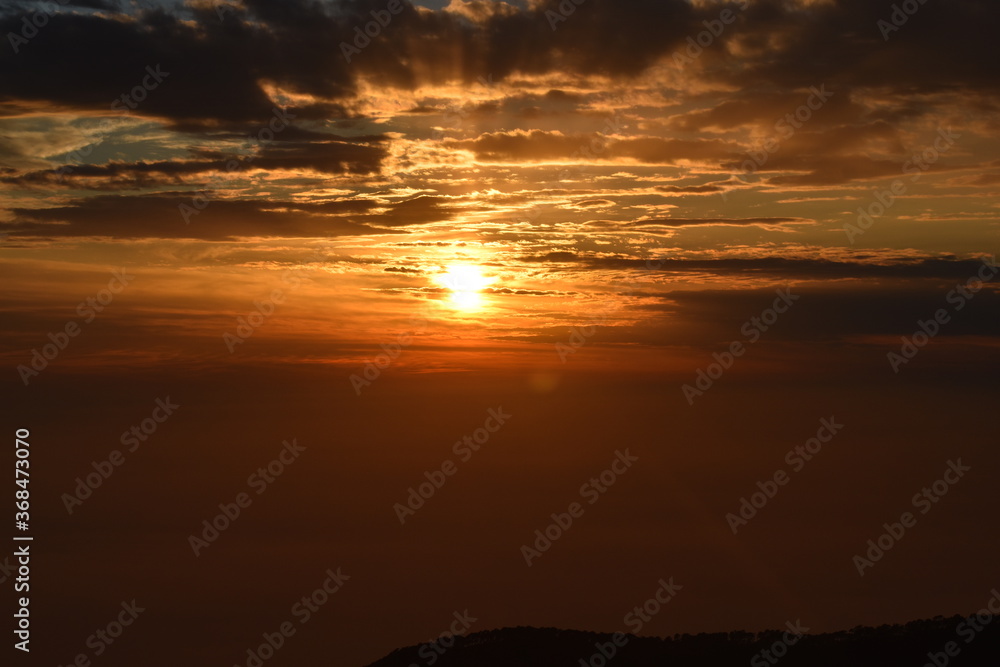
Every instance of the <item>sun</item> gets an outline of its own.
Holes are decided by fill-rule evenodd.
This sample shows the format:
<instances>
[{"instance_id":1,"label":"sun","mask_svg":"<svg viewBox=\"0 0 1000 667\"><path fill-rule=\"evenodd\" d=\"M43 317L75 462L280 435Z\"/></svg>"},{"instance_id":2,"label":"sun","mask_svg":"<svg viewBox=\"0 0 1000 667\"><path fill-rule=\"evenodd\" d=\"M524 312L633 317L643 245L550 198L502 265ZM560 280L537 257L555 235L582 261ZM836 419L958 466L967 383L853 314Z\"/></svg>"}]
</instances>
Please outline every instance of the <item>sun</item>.
<instances>
[{"instance_id":1,"label":"sun","mask_svg":"<svg viewBox=\"0 0 1000 667\"><path fill-rule=\"evenodd\" d=\"M466 310L474 310L483 306L482 290L489 285L492 281L484 275L480 267L468 264L454 264L447 267L446 271L440 278L440 283L450 290L451 303L461 309Z\"/></svg>"}]
</instances>

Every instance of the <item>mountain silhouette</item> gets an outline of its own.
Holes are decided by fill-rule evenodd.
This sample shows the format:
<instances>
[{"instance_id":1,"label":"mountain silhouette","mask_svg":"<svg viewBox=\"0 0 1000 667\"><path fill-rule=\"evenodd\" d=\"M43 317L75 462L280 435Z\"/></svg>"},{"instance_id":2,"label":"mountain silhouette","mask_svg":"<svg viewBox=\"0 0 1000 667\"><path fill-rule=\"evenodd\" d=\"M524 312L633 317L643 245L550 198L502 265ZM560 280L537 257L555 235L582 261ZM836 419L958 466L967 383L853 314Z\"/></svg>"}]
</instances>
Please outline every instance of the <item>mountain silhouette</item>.
<instances>
[{"instance_id":1,"label":"mountain silhouette","mask_svg":"<svg viewBox=\"0 0 1000 667\"><path fill-rule=\"evenodd\" d=\"M958 615L911 622L904 625L861 626L833 633L795 635L785 630L757 632L730 632L676 635L664 638L527 627L504 628L455 637L452 646L425 644L398 649L367 667L613 667L731 667L774 667L1000 667L1000 630L997 623L982 624Z\"/></svg>"}]
</instances>

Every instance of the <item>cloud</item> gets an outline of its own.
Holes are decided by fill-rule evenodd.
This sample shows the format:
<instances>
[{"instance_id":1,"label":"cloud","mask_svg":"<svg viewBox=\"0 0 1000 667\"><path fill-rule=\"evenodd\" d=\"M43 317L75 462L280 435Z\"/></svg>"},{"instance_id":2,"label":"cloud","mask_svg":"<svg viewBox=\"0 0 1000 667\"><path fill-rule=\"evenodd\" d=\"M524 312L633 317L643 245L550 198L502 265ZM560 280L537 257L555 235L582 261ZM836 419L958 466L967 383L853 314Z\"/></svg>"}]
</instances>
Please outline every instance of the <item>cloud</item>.
<instances>
[{"instance_id":1,"label":"cloud","mask_svg":"<svg viewBox=\"0 0 1000 667\"><path fill-rule=\"evenodd\" d=\"M371 173L379 171L387 153L379 144L383 138L362 137L344 140L327 136L323 140L271 142L254 155L238 155L212 151L200 151L200 157L211 158L149 162L113 162L105 164L70 164L59 168L35 171L2 177L0 181L9 185L103 189L145 187L170 183L182 183L191 178L213 174L222 174L232 177L258 170L271 172L290 171L308 171L320 174Z\"/></svg>"},{"instance_id":2,"label":"cloud","mask_svg":"<svg viewBox=\"0 0 1000 667\"><path fill-rule=\"evenodd\" d=\"M933 319L935 312L944 308L951 316L951 320L939 328L942 338L965 337L1000 337L1000 320L992 315L1000 305L1000 292L987 290L978 293L959 314L948 301L946 288L902 287L874 290L862 286L847 290L811 287L794 288L792 293L799 297L791 308L766 335L769 341L825 341L848 340L899 345L899 338L885 340L877 337L911 336L918 329L917 321ZM696 292L673 292L664 296L664 303L642 306L648 310L662 310L685 320L700 336L709 334L719 344L740 338L740 328L745 321L770 306L776 296L774 290L703 290ZM703 345L706 341L691 337L684 344Z\"/></svg>"},{"instance_id":3,"label":"cloud","mask_svg":"<svg viewBox=\"0 0 1000 667\"><path fill-rule=\"evenodd\" d=\"M923 258L911 261L882 262L836 261L821 259L798 259L774 256L757 258L685 259L658 258L642 259L622 257L600 257L560 251L519 257L520 261L531 263L572 263L582 267L596 269L635 269L671 273L708 273L723 276L758 276L787 280L822 280L880 278L957 280L974 277L982 265L982 261L971 259L941 258Z\"/></svg>"},{"instance_id":4,"label":"cloud","mask_svg":"<svg viewBox=\"0 0 1000 667\"><path fill-rule=\"evenodd\" d=\"M171 75L143 101L137 112L185 123L265 121L274 103L268 87L290 92L302 100L296 109L331 110L356 95L360 76L376 75L381 85L409 89L450 80L470 83L483 76L500 82L515 76L561 72L586 76L638 76L688 45L687 39L705 30L703 22L716 20L723 6L712 3L693 5L683 0L590 0L552 28L552 14L559 15L560 0L543 0L523 9L504 3L455 2L447 12L418 11L408 1L370 46L348 63L337 45L350 42L384 3L366 0L337 3L249 0L220 19L213 5L191 6L176 14L162 8L131 11L129 15L58 11L28 44L1 52L0 64L8 74L2 94L4 102L23 100L81 109L106 110L114 100L140 83L146 66L160 66ZM929 93L964 90L996 95L998 83L993 67L992 38L1000 21L1000 7L988 0L958 0L927 5L889 40L883 40L876 23L891 13L892 2L848 0L804 6L770 0L753 0L745 11L730 3L737 19L694 64L701 78L750 89L803 90L822 83L847 88L880 88L886 92ZM685 126L724 127L751 119L761 120L794 100L794 95L771 94L752 103L737 98L703 115L676 121ZM0 19L0 33L20 32L20 13L9 11ZM830 107L848 104L846 94Z\"/></svg>"},{"instance_id":5,"label":"cloud","mask_svg":"<svg viewBox=\"0 0 1000 667\"><path fill-rule=\"evenodd\" d=\"M145 238L176 239L229 240L246 237L317 237L404 233L380 228L354 221L358 216L376 222L382 218L363 214L376 206L372 201L360 199L312 204L293 202L250 200L213 200L186 225L179 206L192 206L192 196L164 195L133 196L100 195L74 201L62 206L37 209L14 208L15 220L3 227L13 238L23 237L62 238L101 237L120 239L140 239Z\"/></svg>"},{"instance_id":6,"label":"cloud","mask_svg":"<svg viewBox=\"0 0 1000 667\"><path fill-rule=\"evenodd\" d=\"M684 227L707 226L744 226L757 225L770 227L793 224L814 224L813 220L802 218L776 217L752 217L750 218L664 218L639 220L622 223L609 223L608 226L636 227Z\"/></svg>"},{"instance_id":7,"label":"cloud","mask_svg":"<svg viewBox=\"0 0 1000 667\"><path fill-rule=\"evenodd\" d=\"M683 140L654 137L643 137L623 139L609 138L597 133L566 135L560 131L518 131L487 132L472 140L451 141L453 147L471 150L479 160L500 162L515 161L576 161L580 162L623 161L650 164L672 164L682 161L720 161L734 158L739 145L716 139Z\"/></svg>"}]
</instances>

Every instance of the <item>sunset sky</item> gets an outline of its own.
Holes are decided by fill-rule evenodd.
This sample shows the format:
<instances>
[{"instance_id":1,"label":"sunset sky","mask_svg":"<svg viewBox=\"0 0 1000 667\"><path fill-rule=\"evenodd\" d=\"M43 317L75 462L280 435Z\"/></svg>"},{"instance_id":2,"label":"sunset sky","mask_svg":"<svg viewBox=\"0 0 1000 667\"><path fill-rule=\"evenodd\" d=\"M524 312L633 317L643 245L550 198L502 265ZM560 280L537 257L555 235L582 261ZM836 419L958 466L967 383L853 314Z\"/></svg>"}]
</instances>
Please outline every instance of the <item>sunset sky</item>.
<instances>
[{"instance_id":1,"label":"sunset sky","mask_svg":"<svg viewBox=\"0 0 1000 667\"><path fill-rule=\"evenodd\" d=\"M996 62L1000 7L988 0L879 1L858 0L574 0L470 1L72 0L63 4L16 1L0 10L0 212L5 425L32 430L39 650L55 664L69 664L124 600L145 599L149 610L94 664L246 664L246 650L288 618L291 605L338 566L352 578L269 664L360 666L446 631L455 610L478 617L472 631L522 624L620 632L625 614L671 577L685 588L641 634L764 629L800 618L816 632L978 610L998 583L988 550L997 531L996 375L999 368L1000 84ZM195 556L188 539L294 438L306 449L212 546ZM852 559L909 508L917 526L862 577ZM576 500L587 512L528 567L520 548ZM792 478L735 536L726 517L781 468ZM448 459L459 469L403 526L393 508ZM64 496L116 448L126 460L81 506L69 513ZM960 459L973 468L924 517L910 500ZM639 460L590 506L578 490L628 447ZM167 397L182 406L131 453L118 438ZM845 427L798 472L784 458L830 417ZM513 415L466 461L453 446L500 408Z\"/></svg>"}]
</instances>

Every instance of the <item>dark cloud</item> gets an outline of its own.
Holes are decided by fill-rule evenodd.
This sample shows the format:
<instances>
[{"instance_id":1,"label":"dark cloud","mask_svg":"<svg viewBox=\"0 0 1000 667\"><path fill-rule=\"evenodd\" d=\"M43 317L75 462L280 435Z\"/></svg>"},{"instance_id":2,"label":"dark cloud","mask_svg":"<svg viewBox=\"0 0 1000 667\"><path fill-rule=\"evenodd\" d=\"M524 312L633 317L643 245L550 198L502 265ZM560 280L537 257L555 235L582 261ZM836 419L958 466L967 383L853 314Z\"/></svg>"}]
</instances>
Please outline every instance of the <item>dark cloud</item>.
<instances>
[{"instance_id":1,"label":"dark cloud","mask_svg":"<svg viewBox=\"0 0 1000 667\"><path fill-rule=\"evenodd\" d=\"M588 199L574 202L572 206L574 208L582 209L597 208L601 208L614 205L614 202L608 199Z\"/></svg>"},{"instance_id":2,"label":"dark cloud","mask_svg":"<svg viewBox=\"0 0 1000 667\"><path fill-rule=\"evenodd\" d=\"M885 340L881 337L911 336L920 329L918 322L932 320L938 310L945 310L949 319L939 327L938 335L945 339L957 337L1000 337L1000 321L994 314L1000 305L1000 291L981 290L958 311L948 299L948 288L905 286L876 290L857 285L850 289L839 289L808 287L792 288L793 306L765 333L768 341L820 342L877 340L898 351L899 338ZM682 319L687 325L682 332L664 332L662 326L655 324L649 328L660 335L649 335L648 344L680 344L711 348L742 337L741 328L752 317L772 306L776 298L775 289L754 289L750 290L725 290L677 291L664 295L662 303L647 303L636 307L652 312L660 311L674 319Z\"/></svg>"},{"instance_id":3,"label":"dark cloud","mask_svg":"<svg viewBox=\"0 0 1000 667\"><path fill-rule=\"evenodd\" d=\"M420 196L393 204L387 211L356 217L359 221L378 226L397 227L444 221L453 218L457 211L453 208L446 205L447 199L442 197Z\"/></svg>"},{"instance_id":4,"label":"dark cloud","mask_svg":"<svg viewBox=\"0 0 1000 667\"><path fill-rule=\"evenodd\" d=\"M888 263L856 261L835 261L819 259L796 259L773 256L757 258L685 259L649 259L598 257L562 251L537 255L523 256L519 260L532 263L572 263L582 267L598 269L639 269L673 273L697 272L729 276L757 276L793 280L810 280L878 278L964 280L974 277L982 266L982 261L970 259L944 258L928 258Z\"/></svg>"},{"instance_id":5,"label":"dark cloud","mask_svg":"<svg viewBox=\"0 0 1000 667\"><path fill-rule=\"evenodd\" d=\"M712 194L722 192L726 189L719 184L711 183L700 185L678 186L675 185L657 186L654 189L661 192L676 194Z\"/></svg>"},{"instance_id":6,"label":"dark cloud","mask_svg":"<svg viewBox=\"0 0 1000 667\"><path fill-rule=\"evenodd\" d=\"M526 10L483 13L475 20L454 13L419 11L407 2L376 39L348 62L338 45L355 40L357 28L372 20L370 12L384 9L384 3L367 0L336 2L251 0L219 17L214 5L185 9L183 16L152 8L129 15L58 12L26 45L2 51L0 65L7 72L0 102L22 101L100 110L141 83L146 66L160 66L170 76L141 103L136 113L164 117L189 126L207 121L239 123L266 122L274 103L263 87L267 83L317 100L297 107L305 118L347 113L341 102L354 97L358 75L376 74L382 84L407 88L446 80L474 82L481 77L500 82L515 73L536 74L559 72L631 76L678 52L727 6L738 17L696 61L702 76L752 89L794 91L825 83L845 91L867 87L910 93L967 90L993 94L996 90L993 38L1000 23L1000 7L988 0L958 0L928 4L886 41L876 23L892 14L892 1L847 0L809 5L775 0L753 0L744 12L739 2L695 8L683 0L590 0L561 20L560 0L545 0ZM755 102L734 99L715 109L675 121L684 127L725 126L755 118L761 120L796 100L793 93L767 93ZM0 21L0 33L20 32L21 13L8 11ZM574 104L572 94L553 90L546 101ZM851 106L847 93L832 102L828 115ZM903 111L886 113L918 114L921 110L908 101Z\"/></svg>"},{"instance_id":7,"label":"dark cloud","mask_svg":"<svg viewBox=\"0 0 1000 667\"><path fill-rule=\"evenodd\" d=\"M679 218L660 218L624 221L606 220L592 220L582 224L587 227L602 229L653 228L671 227L675 228L684 227L719 226L749 226L756 225L764 227L773 227L787 225L815 224L814 220L803 218L781 217L759 217L737 218L708 217L704 218Z\"/></svg>"},{"instance_id":8,"label":"dark cloud","mask_svg":"<svg viewBox=\"0 0 1000 667\"><path fill-rule=\"evenodd\" d=\"M478 159L486 161L536 161L577 159L581 161L605 160L610 161L624 159L653 164L670 164L682 160L702 160L719 162L735 158L740 147L735 144L717 139L697 139L691 140L644 137L625 139L608 139L599 134L567 134L537 130L532 131L492 132L485 133L473 140L453 141L451 145L473 151Z\"/></svg>"},{"instance_id":9,"label":"dark cloud","mask_svg":"<svg viewBox=\"0 0 1000 667\"><path fill-rule=\"evenodd\" d=\"M747 90L735 92L721 103L708 109L693 111L671 117L666 124L673 130L685 132L722 131L747 126L773 127L776 123L808 102L813 92L807 88L799 91L778 90ZM810 110L810 127L858 121L865 113L865 107L853 101L843 89L820 90L824 97L829 96L820 107L814 97L813 103L818 109Z\"/></svg>"},{"instance_id":10,"label":"dark cloud","mask_svg":"<svg viewBox=\"0 0 1000 667\"><path fill-rule=\"evenodd\" d=\"M268 143L256 155L240 155L201 151L194 152L205 159L146 162L68 165L58 168L1 177L0 181L9 185L106 189L145 187L169 183L185 183L187 178L219 172L233 176L259 170L271 172L285 170L304 170L327 174L358 173L369 174L380 170L386 151L380 144L381 138L364 137L345 140L325 135L323 139L315 141L289 141Z\"/></svg>"},{"instance_id":11,"label":"dark cloud","mask_svg":"<svg viewBox=\"0 0 1000 667\"><path fill-rule=\"evenodd\" d=\"M852 87L883 87L900 92L940 92L987 89L995 94L998 82L990 62L990 37L1000 24L1000 7L988 0L955 0L947 2L921 4L918 12L903 27L884 38L877 22L890 18L897 1L839 0L829 3L818 3L806 10L787 10L779 0L766 0L753 3L747 12L745 25L741 25L742 38L764 44L780 43L779 51L741 60L741 65L729 67L722 76L744 87L765 84L791 89L826 83L833 86L843 83Z\"/></svg>"},{"instance_id":12,"label":"dark cloud","mask_svg":"<svg viewBox=\"0 0 1000 667\"><path fill-rule=\"evenodd\" d=\"M189 222L185 223L181 207L195 208L192 196L165 195L143 196L100 195L71 202L63 206L40 209L12 209L17 219L4 228L13 237L47 237L51 238L106 237L120 239L146 238L224 240L242 237L316 237L400 233L404 232L381 229L355 221L359 216L378 223L380 216L362 215L376 206L372 201L362 199L314 204L281 201L211 200L198 212L189 215Z\"/></svg>"}]
</instances>

